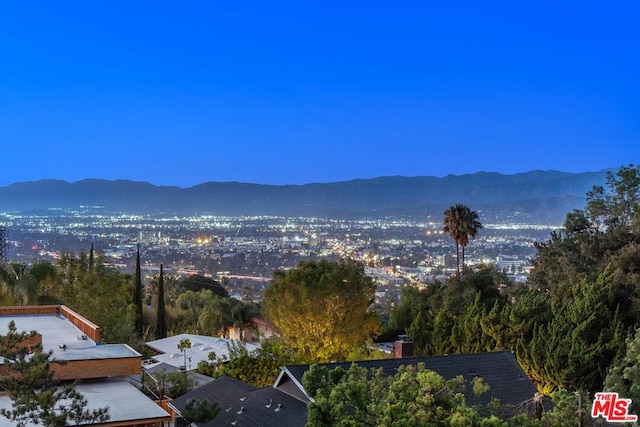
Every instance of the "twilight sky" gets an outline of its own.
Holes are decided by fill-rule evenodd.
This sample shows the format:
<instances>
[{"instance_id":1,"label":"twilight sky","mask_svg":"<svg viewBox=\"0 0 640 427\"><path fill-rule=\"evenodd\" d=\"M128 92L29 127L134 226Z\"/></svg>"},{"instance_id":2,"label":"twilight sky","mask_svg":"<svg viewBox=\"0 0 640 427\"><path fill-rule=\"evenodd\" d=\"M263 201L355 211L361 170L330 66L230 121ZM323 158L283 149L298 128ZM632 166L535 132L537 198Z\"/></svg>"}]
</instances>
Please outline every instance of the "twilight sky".
<instances>
[{"instance_id":1,"label":"twilight sky","mask_svg":"<svg viewBox=\"0 0 640 427\"><path fill-rule=\"evenodd\" d=\"M538 169L583 172L640 163L640 27L637 22L640 5L637 1L474 1L442 2L420 1L171 1L73 1L5 2L0 12L0 185L49 178L74 181L86 178L129 179L186 187L207 181L236 181L275 184L298 184L392 175L456 175L485 171L509 174Z\"/></svg>"}]
</instances>

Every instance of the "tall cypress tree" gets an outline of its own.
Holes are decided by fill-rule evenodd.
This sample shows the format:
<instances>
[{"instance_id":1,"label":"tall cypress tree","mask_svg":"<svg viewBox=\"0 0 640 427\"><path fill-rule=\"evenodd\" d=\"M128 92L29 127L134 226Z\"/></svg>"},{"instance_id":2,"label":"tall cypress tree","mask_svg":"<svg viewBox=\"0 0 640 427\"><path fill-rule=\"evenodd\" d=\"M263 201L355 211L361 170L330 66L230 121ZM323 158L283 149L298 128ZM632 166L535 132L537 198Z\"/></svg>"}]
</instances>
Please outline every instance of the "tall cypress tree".
<instances>
[{"instance_id":1,"label":"tall cypress tree","mask_svg":"<svg viewBox=\"0 0 640 427\"><path fill-rule=\"evenodd\" d=\"M164 290L164 279L163 266L164 265L160 264L160 272L158 284L158 297L157 318L155 335L156 339L166 338L167 333L166 328L166 315L165 311Z\"/></svg>"},{"instance_id":2,"label":"tall cypress tree","mask_svg":"<svg viewBox=\"0 0 640 427\"><path fill-rule=\"evenodd\" d=\"M143 335L143 325L144 321L143 316L143 305L142 290L143 292L141 276L140 251L140 246L138 243L137 248L136 264L135 275L135 279L133 300L135 307L136 312L135 327L135 333L137 338L142 339Z\"/></svg>"},{"instance_id":3,"label":"tall cypress tree","mask_svg":"<svg viewBox=\"0 0 640 427\"><path fill-rule=\"evenodd\" d=\"M94 262L94 246L93 241L91 244L89 258L89 270L91 271L93 270Z\"/></svg>"}]
</instances>

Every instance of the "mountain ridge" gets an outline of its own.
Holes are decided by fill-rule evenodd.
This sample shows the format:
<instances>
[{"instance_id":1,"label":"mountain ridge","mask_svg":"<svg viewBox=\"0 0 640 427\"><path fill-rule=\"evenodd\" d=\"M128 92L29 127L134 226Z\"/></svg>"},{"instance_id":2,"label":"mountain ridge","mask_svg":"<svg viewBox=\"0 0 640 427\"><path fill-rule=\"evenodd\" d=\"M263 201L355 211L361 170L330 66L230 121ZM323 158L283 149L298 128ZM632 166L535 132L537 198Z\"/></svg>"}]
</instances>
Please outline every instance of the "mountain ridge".
<instances>
[{"instance_id":1,"label":"mountain ridge","mask_svg":"<svg viewBox=\"0 0 640 427\"><path fill-rule=\"evenodd\" d=\"M456 203L465 203L477 211L483 210L487 219L503 219L518 214L524 219L540 222L562 222L568 212L584 206L586 193L595 185L604 185L607 171L573 173L554 170L536 170L509 175L493 172L478 172L473 174L436 176L388 176L323 183L275 185L233 181L221 182L211 181L184 188L176 186L158 186L148 182L123 179L111 180L89 178L73 182L51 179L14 183L0 188L0 211L11 212L53 208L66 209L81 206L101 206L108 210L143 213L215 214L224 215L258 215L343 217L379 217L391 215L424 217L430 215L441 215L443 210Z\"/></svg>"}]
</instances>

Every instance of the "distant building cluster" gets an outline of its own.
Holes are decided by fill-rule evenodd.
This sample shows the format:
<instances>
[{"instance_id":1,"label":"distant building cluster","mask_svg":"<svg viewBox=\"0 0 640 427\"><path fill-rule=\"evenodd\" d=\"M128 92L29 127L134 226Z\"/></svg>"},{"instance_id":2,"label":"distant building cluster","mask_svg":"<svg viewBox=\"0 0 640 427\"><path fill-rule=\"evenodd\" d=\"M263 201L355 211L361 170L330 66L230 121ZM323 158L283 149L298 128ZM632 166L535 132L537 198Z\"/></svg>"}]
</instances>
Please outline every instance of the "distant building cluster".
<instances>
[{"instance_id":1,"label":"distant building cluster","mask_svg":"<svg viewBox=\"0 0 640 427\"><path fill-rule=\"evenodd\" d=\"M53 210L36 214L0 213L0 258L10 250L12 260L28 264L38 260L56 261L62 251L77 253L86 251L92 243L107 265L125 271L133 271L137 244L141 245L143 263L142 271L148 277L158 274L159 264L163 263L167 273L176 277L198 274L223 281L232 296L258 302L275 271L293 269L301 260L350 258L363 262L367 268L367 274L376 280L381 304L396 301L403 287L409 285L421 286L430 281L445 279L456 271L457 259L455 245L451 238L442 232L442 222L395 218L377 219L328 219L301 217L258 216L232 217L207 215L191 216L169 216L135 215L118 212L111 213L95 207L85 207L74 210ZM492 264L518 282L526 281L530 258L535 255L534 242L548 239L550 231L557 227L523 224L485 224L484 228L466 249L464 263L468 266ZM12 239L7 241L6 230L10 228Z\"/></svg>"}]
</instances>

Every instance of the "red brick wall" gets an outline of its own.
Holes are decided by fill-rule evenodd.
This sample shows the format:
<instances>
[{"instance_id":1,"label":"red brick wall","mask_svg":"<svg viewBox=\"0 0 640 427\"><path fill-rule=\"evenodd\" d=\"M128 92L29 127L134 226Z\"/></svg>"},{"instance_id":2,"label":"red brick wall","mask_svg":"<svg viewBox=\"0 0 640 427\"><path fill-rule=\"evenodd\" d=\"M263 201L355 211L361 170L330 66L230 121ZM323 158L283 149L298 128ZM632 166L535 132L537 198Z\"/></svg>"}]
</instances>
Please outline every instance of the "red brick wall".
<instances>
[{"instance_id":1,"label":"red brick wall","mask_svg":"<svg viewBox=\"0 0 640 427\"><path fill-rule=\"evenodd\" d=\"M60 313L72 323L86 335L95 342L98 343L101 341L100 332L100 327L81 316L67 307L63 305L60 308Z\"/></svg>"},{"instance_id":2,"label":"red brick wall","mask_svg":"<svg viewBox=\"0 0 640 427\"><path fill-rule=\"evenodd\" d=\"M60 314L66 318L77 328L95 342L97 343L101 342L100 327L67 307L63 305L42 305L40 306L8 306L0 307L0 316L33 315L55 315Z\"/></svg>"},{"instance_id":3,"label":"red brick wall","mask_svg":"<svg viewBox=\"0 0 640 427\"><path fill-rule=\"evenodd\" d=\"M54 363L52 367L55 373L55 377L62 380L100 378L134 375L141 375L141 357L131 357L129 358L103 359L95 359L75 361L70 361L64 364L58 364Z\"/></svg>"},{"instance_id":4,"label":"red brick wall","mask_svg":"<svg viewBox=\"0 0 640 427\"><path fill-rule=\"evenodd\" d=\"M0 307L0 316L30 315L34 315L57 314L59 310L60 306L58 305L43 305L39 306L4 306Z\"/></svg>"},{"instance_id":5,"label":"red brick wall","mask_svg":"<svg viewBox=\"0 0 640 427\"><path fill-rule=\"evenodd\" d=\"M62 380L91 379L98 378L104 378L122 376L137 375L141 374L141 357L132 357L130 358L103 359L72 361L62 364L52 362L51 367L55 374L55 378ZM4 376L8 376L13 374L4 366L0 364L0 375Z\"/></svg>"}]
</instances>

